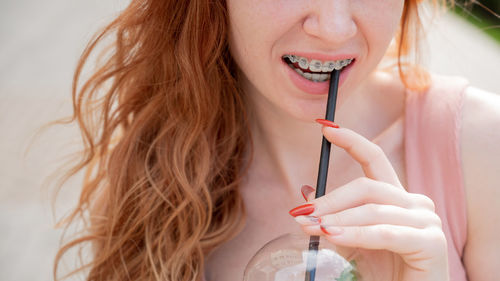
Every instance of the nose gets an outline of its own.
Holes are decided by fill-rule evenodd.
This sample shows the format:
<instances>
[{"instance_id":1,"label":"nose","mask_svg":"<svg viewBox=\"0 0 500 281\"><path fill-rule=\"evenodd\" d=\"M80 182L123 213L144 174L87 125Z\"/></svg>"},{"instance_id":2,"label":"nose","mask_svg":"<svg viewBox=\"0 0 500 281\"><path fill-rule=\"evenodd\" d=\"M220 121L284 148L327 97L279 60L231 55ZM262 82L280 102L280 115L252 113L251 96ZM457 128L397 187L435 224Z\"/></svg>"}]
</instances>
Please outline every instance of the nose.
<instances>
[{"instance_id":1,"label":"nose","mask_svg":"<svg viewBox=\"0 0 500 281\"><path fill-rule=\"evenodd\" d=\"M310 2L309 11L303 23L303 28L306 33L330 44L340 44L355 36L357 32L357 26L353 16L350 5L351 0L314 0Z\"/></svg>"}]
</instances>

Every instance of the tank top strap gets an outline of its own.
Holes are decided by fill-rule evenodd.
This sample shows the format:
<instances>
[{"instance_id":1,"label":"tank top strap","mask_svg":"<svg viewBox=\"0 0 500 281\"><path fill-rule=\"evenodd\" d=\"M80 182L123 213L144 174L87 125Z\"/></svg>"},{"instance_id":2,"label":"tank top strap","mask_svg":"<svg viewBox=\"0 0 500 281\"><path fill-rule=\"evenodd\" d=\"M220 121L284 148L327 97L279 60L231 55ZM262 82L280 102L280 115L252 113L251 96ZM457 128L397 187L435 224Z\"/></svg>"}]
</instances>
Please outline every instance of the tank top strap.
<instances>
[{"instance_id":1,"label":"tank top strap","mask_svg":"<svg viewBox=\"0 0 500 281\"><path fill-rule=\"evenodd\" d=\"M461 260L463 250L467 237L467 223L466 202L462 169L460 142L461 119L464 91L468 85L468 81L462 78L456 77L432 76L432 83L430 88L424 92L407 91L406 96L405 119L405 158L408 187L409 192L423 194L431 198L436 206L436 212L441 218L444 232L447 237L451 280L466 280L465 273Z\"/></svg>"}]
</instances>

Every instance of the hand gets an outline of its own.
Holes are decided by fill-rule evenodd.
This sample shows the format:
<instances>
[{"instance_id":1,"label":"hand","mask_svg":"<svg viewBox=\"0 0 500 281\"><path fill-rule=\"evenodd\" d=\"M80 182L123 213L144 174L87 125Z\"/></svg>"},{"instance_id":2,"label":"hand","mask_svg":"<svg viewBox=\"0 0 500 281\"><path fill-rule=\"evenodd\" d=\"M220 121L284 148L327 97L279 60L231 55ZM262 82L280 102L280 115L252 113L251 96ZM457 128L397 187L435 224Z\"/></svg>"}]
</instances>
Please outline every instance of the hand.
<instances>
[{"instance_id":1,"label":"hand","mask_svg":"<svg viewBox=\"0 0 500 281\"><path fill-rule=\"evenodd\" d=\"M364 280L438 281L449 280L448 273L447 242L441 226L441 220L435 212L433 200L423 195L407 192L401 184L391 164L380 147L350 129L323 126L323 134L331 143L345 149L362 167L365 175L333 190L321 198L315 199L311 187L305 186L302 190L310 203L289 211L301 225L304 232L310 235L322 235L335 245L352 248L358 248L359 253L366 258L367 266L373 268L372 278L363 275ZM363 274L363 268L359 267L361 274Z\"/></svg>"}]
</instances>

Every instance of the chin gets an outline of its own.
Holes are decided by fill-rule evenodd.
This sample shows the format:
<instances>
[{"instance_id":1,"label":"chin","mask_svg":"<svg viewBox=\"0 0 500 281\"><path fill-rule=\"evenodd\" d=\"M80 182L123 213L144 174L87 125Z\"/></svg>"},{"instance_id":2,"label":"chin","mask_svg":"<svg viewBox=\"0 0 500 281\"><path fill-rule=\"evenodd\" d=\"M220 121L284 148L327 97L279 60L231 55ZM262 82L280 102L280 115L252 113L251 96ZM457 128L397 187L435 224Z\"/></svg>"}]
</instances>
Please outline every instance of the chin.
<instances>
[{"instance_id":1,"label":"chin","mask_svg":"<svg viewBox=\"0 0 500 281\"><path fill-rule=\"evenodd\" d=\"M298 121L307 122L315 122L315 119L320 118L324 118L326 110L326 99L324 100L314 100L316 101L309 100L305 100L297 101L294 105L289 107L285 109L288 114L294 119Z\"/></svg>"},{"instance_id":2,"label":"chin","mask_svg":"<svg viewBox=\"0 0 500 281\"><path fill-rule=\"evenodd\" d=\"M324 99L314 100L295 100L293 105L289 105L285 109L288 114L299 121L308 122L315 122L315 119L321 118L325 118L326 113L327 101L327 97L325 94ZM337 112L345 99L345 97L341 96L340 91L337 98L336 107Z\"/></svg>"}]
</instances>

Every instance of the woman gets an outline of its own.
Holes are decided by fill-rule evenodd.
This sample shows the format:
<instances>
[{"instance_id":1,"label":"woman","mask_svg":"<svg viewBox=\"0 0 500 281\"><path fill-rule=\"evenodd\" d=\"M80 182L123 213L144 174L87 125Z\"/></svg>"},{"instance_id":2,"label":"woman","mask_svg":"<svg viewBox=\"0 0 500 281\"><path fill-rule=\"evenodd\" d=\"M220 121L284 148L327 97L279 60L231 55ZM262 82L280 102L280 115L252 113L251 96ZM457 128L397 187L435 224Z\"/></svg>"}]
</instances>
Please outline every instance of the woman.
<instances>
[{"instance_id":1,"label":"woman","mask_svg":"<svg viewBox=\"0 0 500 281\"><path fill-rule=\"evenodd\" d=\"M79 206L66 222L75 222L81 214L91 222L83 233L60 250L56 261L71 247L91 242L93 253L87 280L241 280L245 264L264 243L284 233L303 230L306 234L322 235L337 245L357 249L372 261L375 280L471 280L493 280L494 268L499 267L500 227L493 223L500 213L496 200L500 175L493 161L500 156L495 147L500 138L492 129L500 124L499 97L469 87L462 79L431 76L410 62L419 37L418 0L357 1L337 0L300 1L296 0L135 1L90 44L79 63L74 82L74 118L81 127L86 146L82 160L72 171L87 170ZM315 200L312 186L315 182L322 134L334 145L327 194ZM80 86L78 79L84 64L97 43L112 32L116 34L109 56L89 80ZM328 63L344 65L341 76L335 124L316 119L324 117L326 102ZM397 73L381 67L383 59L397 59ZM104 91L102 98L96 96L98 91ZM302 195L309 201L303 206Z\"/></svg>"}]
</instances>

